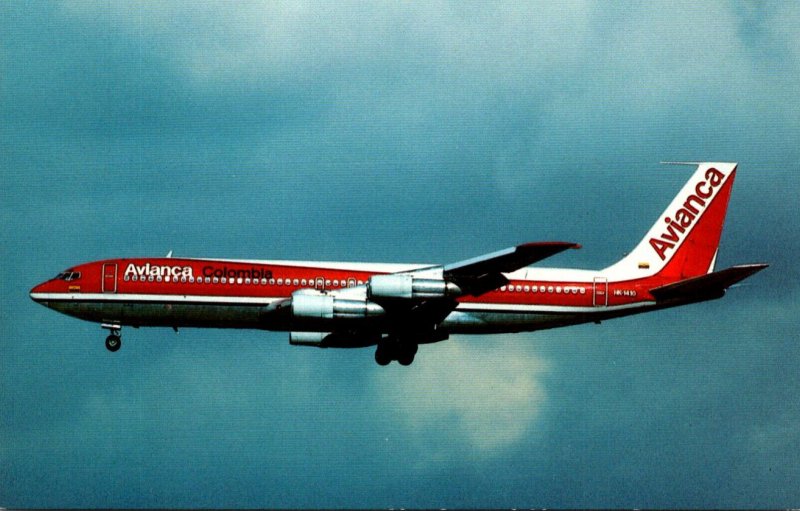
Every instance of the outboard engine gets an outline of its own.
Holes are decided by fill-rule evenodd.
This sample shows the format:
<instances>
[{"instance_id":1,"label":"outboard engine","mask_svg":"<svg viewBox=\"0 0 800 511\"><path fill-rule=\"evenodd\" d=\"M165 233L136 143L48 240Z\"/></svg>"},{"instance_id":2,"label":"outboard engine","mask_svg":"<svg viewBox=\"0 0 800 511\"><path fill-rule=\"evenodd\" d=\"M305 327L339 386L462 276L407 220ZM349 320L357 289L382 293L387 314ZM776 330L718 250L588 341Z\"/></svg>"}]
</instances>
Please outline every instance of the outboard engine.
<instances>
[{"instance_id":1,"label":"outboard engine","mask_svg":"<svg viewBox=\"0 0 800 511\"><path fill-rule=\"evenodd\" d=\"M291 345L308 346L323 348L361 348L376 345L381 339L381 334L377 333L349 332L334 333L324 332L290 332L289 341Z\"/></svg>"},{"instance_id":2,"label":"outboard engine","mask_svg":"<svg viewBox=\"0 0 800 511\"><path fill-rule=\"evenodd\" d=\"M352 319L380 317L385 315L385 310L378 304L365 300L340 299L326 294L296 293L292 294L291 307L292 316L296 318L339 319Z\"/></svg>"},{"instance_id":3,"label":"outboard engine","mask_svg":"<svg viewBox=\"0 0 800 511\"><path fill-rule=\"evenodd\" d=\"M370 299L420 299L433 298L456 297L463 294L462 290L454 283L439 279L422 278L407 274L389 274L387 275L374 275L369 279L368 288L368 295Z\"/></svg>"}]
</instances>

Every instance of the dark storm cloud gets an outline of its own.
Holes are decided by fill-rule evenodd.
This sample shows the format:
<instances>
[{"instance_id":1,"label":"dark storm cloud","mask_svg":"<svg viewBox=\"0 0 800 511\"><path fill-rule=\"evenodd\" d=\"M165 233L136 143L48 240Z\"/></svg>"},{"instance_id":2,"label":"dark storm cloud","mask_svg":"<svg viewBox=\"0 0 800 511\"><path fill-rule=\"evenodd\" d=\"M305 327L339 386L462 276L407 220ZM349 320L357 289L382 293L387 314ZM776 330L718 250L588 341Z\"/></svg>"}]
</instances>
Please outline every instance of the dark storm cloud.
<instances>
[{"instance_id":1,"label":"dark storm cloud","mask_svg":"<svg viewBox=\"0 0 800 511\"><path fill-rule=\"evenodd\" d=\"M797 273L792 255L800 249L797 224L800 46L800 11L793 5L751 8L719 2L699 5L491 4L382 5L243 2L236 10L214 2L131 5L119 2L3 4L0 232L5 303L0 321L0 505L13 506L471 507L476 506L785 507L797 504L800 475L797 382ZM423 348L412 368L376 368L370 352L290 348L283 333L127 330L124 350L110 357L96 326L59 316L29 301L26 290L56 271L82 261L126 255L176 254L229 257L449 262L537 238L582 242L584 250L559 256L552 265L602 268L633 247L686 178L685 169L659 168L658 160L740 160L718 265L765 260L773 266L721 301L604 324L528 335L465 338Z\"/></svg>"}]
</instances>

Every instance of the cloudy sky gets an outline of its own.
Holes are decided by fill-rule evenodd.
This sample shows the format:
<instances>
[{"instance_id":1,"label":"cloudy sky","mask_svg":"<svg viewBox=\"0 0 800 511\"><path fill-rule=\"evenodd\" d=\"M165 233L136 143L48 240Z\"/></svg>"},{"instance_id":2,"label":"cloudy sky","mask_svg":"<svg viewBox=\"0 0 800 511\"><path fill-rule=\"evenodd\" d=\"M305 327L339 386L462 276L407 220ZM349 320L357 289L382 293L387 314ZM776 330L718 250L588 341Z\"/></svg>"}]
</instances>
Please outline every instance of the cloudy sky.
<instances>
[{"instance_id":1,"label":"cloudy sky","mask_svg":"<svg viewBox=\"0 0 800 511\"><path fill-rule=\"evenodd\" d=\"M800 290L796 256L800 248L800 9L795 2L507 2L243 2L86 2L2 2L0 15L0 506L6 507L477 507L744 507L800 506ZM547 264L585 268L606 267L636 244L691 172L657 164L663 160L716 160L741 162L717 265L767 261L773 266L718 301L605 323L530 334L465 337L422 347L414 366L378 368L371 350L322 350L289 346L286 334L255 331L128 329L121 352L107 353L100 327L58 314L29 301L29 288L75 263L111 257L174 254L207 257L448 263L531 240L578 241L585 248L557 256Z\"/></svg>"}]
</instances>

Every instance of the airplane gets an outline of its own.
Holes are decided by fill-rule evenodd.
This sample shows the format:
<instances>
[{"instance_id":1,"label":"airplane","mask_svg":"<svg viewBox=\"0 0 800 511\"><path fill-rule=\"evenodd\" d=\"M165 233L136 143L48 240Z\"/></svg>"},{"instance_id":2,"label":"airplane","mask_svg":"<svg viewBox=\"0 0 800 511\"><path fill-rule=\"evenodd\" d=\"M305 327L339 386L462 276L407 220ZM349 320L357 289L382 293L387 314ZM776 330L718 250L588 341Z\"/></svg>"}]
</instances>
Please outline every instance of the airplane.
<instances>
[{"instance_id":1,"label":"airplane","mask_svg":"<svg viewBox=\"0 0 800 511\"><path fill-rule=\"evenodd\" d=\"M109 259L77 265L34 287L29 294L34 301L67 315L99 323L110 332L104 344L111 353L120 349L122 326L237 328L287 331L290 344L323 348L358 348L375 346L374 360L380 365L413 363L419 345L447 340L451 334L491 334L524 332L594 322L720 298L729 287L766 268L768 264L743 264L718 271L714 270L720 238L737 167L737 163L697 162L695 172L632 252L603 270L541 268L530 265L579 245L571 242L532 242L446 265L208 259L167 257Z\"/></svg>"}]
</instances>

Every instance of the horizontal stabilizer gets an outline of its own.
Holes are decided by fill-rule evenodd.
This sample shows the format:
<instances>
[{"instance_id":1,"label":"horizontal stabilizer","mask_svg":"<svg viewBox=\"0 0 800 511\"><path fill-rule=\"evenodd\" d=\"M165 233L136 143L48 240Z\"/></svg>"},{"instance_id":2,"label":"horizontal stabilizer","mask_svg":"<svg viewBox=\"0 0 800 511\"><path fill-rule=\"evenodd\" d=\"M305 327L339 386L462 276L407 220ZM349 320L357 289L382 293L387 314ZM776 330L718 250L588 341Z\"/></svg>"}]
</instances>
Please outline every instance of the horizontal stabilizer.
<instances>
[{"instance_id":1,"label":"horizontal stabilizer","mask_svg":"<svg viewBox=\"0 0 800 511\"><path fill-rule=\"evenodd\" d=\"M727 288L766 268L769 264L748 264L734 266L723 270L661 286L650 290L651 294L659 301L679 299L691 299L712 296L722 296Z\"/></svg>"}]
</instances>

